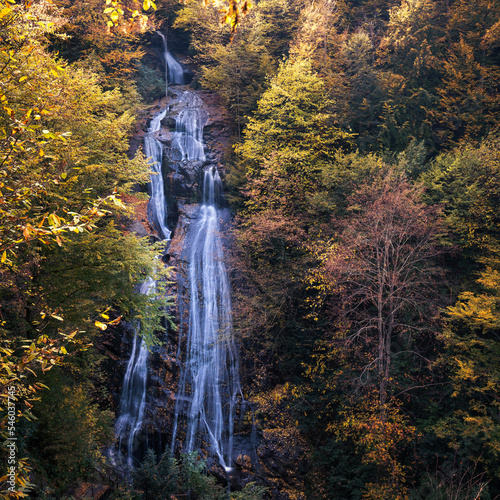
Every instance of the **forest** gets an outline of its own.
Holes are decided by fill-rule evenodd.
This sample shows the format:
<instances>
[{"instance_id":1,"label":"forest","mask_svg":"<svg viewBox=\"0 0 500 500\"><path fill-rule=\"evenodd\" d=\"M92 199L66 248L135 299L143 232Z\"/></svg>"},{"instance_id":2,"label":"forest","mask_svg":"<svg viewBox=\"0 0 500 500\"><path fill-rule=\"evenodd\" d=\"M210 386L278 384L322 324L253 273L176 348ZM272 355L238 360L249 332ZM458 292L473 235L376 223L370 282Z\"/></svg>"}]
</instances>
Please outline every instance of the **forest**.
<instances>
[{"instance_id":1,"label":"forest","mask_svg":"<svg viewBox=\"0 0 500 500\"><path fill-rule=\"evenodd\" d=\"M500 0L196 0L0 0L0 414L0 498L72 499L389 500L500 500ZM173 257L165 266L168 242L130 231L131 221L147 218L151 164L141 143L147 119L165 98L172 99L156 32L164 34L169 51L189 70L192 91L215 97L228 139L219 144L221 175L230 216L225 259L231 286L232 330L239 353L241 396L252 412L234 432L242 443L245 428L256 446L234 459L235 476L227 476L204 449L174 454L166 445L147 446L134 470L124 474L107 452L114 444L121 380L126 362L127 325L141 323L140 334L155 360L149 375L175 390L179 369L173 360L158 368L169 351L174 359L180 319ZM166 429L173 425L170 397L164 408ZM155 289L141 294L138 285L151 278Z\"/></svg>"}]
</instances>

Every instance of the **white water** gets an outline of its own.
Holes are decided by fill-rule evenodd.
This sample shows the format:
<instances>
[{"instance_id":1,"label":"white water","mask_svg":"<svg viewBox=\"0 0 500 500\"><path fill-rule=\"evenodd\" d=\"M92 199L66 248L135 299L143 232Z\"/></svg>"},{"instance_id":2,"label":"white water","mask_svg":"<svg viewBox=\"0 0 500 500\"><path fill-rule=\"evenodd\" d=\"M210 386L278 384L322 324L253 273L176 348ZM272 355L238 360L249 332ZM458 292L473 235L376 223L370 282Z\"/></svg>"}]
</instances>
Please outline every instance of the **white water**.
<instances>
[{"instance_id":1,"label":"white water","mask_svg":"<svg viewBox=\"0 0 500 500\"><path fill-rule=\"evenodd\" d=\"M139 445L140 435L145 413L146 406L147 370L148 350L144 342L137 333L137 329L135 329L132 352L128 363L122 387L119 409L120 416L115 425L115 432L118 443L118 454L120 462L132 468L134 452ZM155 286L154 280L149 279L140 286L140 293L148 295L154 294Z\"/></svg>"},{"instance_id":2,"label":"white water","mask_svg":"<svg viewBox=\"0 0 500 500\"><path fill-rule=\"evenodd\" d=\"M209 444L210 452L226 470L230 470L233 441L234 416L238 398L241 394L237 354L232 332L232 321L230 291L220 230L221 211L218 207L222 185L218 172L213 166L204 171L203 201L196 223L192 227L189 237L188 287L189 291L189 320L186 359L176 400L173 447L181 420L185 420L186 439L182 446L185 453L199 448L202 440Z\"/></svg>"},{"instance_id":3,"label":"white water","mask_svg":"<svg viewBox=\"0 0 500 500\"><path fill-rule=\"evenodd\" d=\"M161 32L157 31L155 32L161 37L163 45L164 58L165 62L165 77L167 84L167 91L168 89L168 84L184 85L184 72L182 67L175 59L170 53L167 48L167 42L165 36Z\"/></svg>"},{"instance_id":4,"label":"white water","mask_svg":"<svg viewBox=\"0 0 500 500\"><path fill-rule=\"evenodd\" d=\"M166 51L166 65L168 69L168 76L167 81L171 84L175 84L182 85L184 82L184 73L182 67L168 51Z\"/></svg>"},{"instance_id":5,"label":"white water","mask_svg":"<svg viewBox=\"0 0 500 500\"><path fill-rule=\"evenodd\" d=\"M209 167L204 171L203 199L196 222L192 224L187 239L189 246L188 259L189 325L187 335L187 348L176 400L172 442L172 450L180 443L183 453L202 448L202 441L208 444L210 454L216 458L226 471L230 471L233 440L233 430L236 405L241 394L237 354L232 332L232 318L229 282L225 265L220 223L223 211L220 207L223 186L216 167ZM134 451L138 446L146 408L147 370L148 350L136 333L123 384L120 402L120 416L115 426L121 459L126 451L127 465L132 466ZM182 108L176 119L176 129L173 135L172 149L178 152L180 162L202 162L206 159L203 143L203 128L208 120L200 98L192 92L184 90L178 100ZM151 163L151 195L149 209L151 220L163 239L170 239L171 233L167 225L167 212L162 171L163 144L156 138L167 112L166 108L153 118L144 140L145 153ZM183 84L183 69L167 51L165 38L159 33L163 39L169 84ZM152 279L141 285L141 293L150 293L155 284ZM186 437L181 445L178 433L181 426Z\"/></svg>"},{"instance_id":6,"label":"white water","mask_svg":"<svg viewBox=\"0 0 500 500\"><path fill-rule=\"evenodd\" d=\"M207 114L204 109L202 100L197 95L190 91L184 91L179 98L179 103L183 108L178 115L176 119L176 126L173 135L172 148L176 150L180 153L179 161L206 161L203 142L203 129L207 121Z\"/></svg>"},{"instance_id":7,"label":"white water","mask_svg":"<svg viewBox=\"0 0 500 500\"><path fill-rule=\"evenodd\" d=\"M164 190L164 183L162 173L162 168L163 146L156 136L161 127L161 122L166 114L166 110L163 110L152 119L148 130L144 138L144 149L146 157L150 159L151 171L151 194L148 208L148 212L150 220L162 239L170 239L171 232L168 228L167 223L167 209Z\"/></svg>"}]
</instances>

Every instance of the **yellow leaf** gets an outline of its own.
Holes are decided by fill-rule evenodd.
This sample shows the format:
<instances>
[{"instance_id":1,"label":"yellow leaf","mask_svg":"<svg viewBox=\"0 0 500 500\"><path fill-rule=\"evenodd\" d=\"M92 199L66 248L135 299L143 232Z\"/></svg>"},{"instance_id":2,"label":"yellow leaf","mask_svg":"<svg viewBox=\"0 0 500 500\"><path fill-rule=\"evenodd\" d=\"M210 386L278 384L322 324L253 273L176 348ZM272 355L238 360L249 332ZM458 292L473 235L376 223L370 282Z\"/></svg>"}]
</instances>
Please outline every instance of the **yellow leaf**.
<instances>
[{"instance_id":1,"label":"yellow leaf","mask_svg":"<svg viewBox=\"0 0 500 500\"><path fill-rule=\"evenodd\" d=\"M115 205L121 208L126 209L125 205L123 203L120 199L113 196L112 198Z\"/></svg>"},{"instance_id":2,"label":"yellow leaf","mask_svg":"<svg viewBox=\"0 0 500 500\"><path fill-rule=\"evenodd\" d=\"M0 262L3 264L6 260L7 256L6 250L4 250L4 251L1 258Z\"/></svg>"},{"instance_id":3,"label":"yellow leaf","mask_svg":"<svg viewBox=\"0 0 500 500\"><path fill-rule=\"evenodd\" d=\"M62 317L55 315L51 315L51 317L55 319L60 321L64 321Z\"/></svg>"},{"instance_id":4,"label":"yellow leaf","mask_svg":"<svg viewBox=\"0 0 500 500\"><path fill-rule=\"evenodd\" d=\"M150 8L151 4L150 5L150 0L144 0L143 4L143 8L144 10L148 10Z\"/></svg>"},{"instance_id":5,"label":"yellow leaf","mask_svg":"<svg viewBox=\"0 0 500 500\"><path fill-rule=\"evenodd\" d=\"M107 329L107 325L99 321L95 321L95 326L96 326L102 330L103 330L103 331Z\"/></svg>"},{"instance_id":6,"label":"yellow leaf","mask_svg":"<svg viewBox=\"0 0 500 500\"><path fill-rule=\"evenodd\" d=\"M11 12L11 8L10 7L6 7L0 11L0 19L2 18L10 12Z\"/></svg>"},{"instance_id":7,"label":"yellow leaf","mask_svg":"<svg viewBox=\"0 0 500 500\"><path fill-rule=\"evenodd\" d=\"M56 77L57 77L59 76L56 70L54 69L52 69L50 70L52 74Z\"/></svg>"},{"instance_id":8,"label":"yellow leaf","mask_svg":"<svg viewBox=\"0 0 500 500\"><path fill-rule=\"evenodd\" d=\"M119 13L116 11L115 11L111 13L110 18L111 16L112 21L116 22L117 21L119 17Z\"/></svg>"},{"instance_id":9,"label":"yellow leaf","mask_svg":"<svg viewBox=\"0 0 500 500\"><path fill-rule=\"evenodd\" d=\"M61 219L55 214L50 214L48 217L48 221L51 226L59 227L61 224Z\"/></svg>"}]
</instances>

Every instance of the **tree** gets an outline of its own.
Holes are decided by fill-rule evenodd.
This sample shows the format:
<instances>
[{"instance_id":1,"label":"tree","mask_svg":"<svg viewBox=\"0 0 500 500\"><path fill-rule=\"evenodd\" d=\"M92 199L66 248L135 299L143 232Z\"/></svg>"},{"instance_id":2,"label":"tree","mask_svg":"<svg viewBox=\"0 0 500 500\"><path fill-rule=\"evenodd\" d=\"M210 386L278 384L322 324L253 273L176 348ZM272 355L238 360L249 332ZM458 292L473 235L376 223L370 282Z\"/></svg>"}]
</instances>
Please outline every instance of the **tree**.
<instances>
[{"instance_id":1,"label":"tree","mask_svg":"<svg viewBox=\"0 0 500 500\"><path fill-rule=\"evenodd\" d=\"M15 420L18 431L19 456L36 456L36 443L26 448L31 419L37 405L37 393L46 387L41 378L51 367L57 377L62 374L79 385L82 379L87 381L91 378L82 368L95 352L89 345L98 333L120 322L119 305L130 318L134 313L150 319L150 331L158 327L163 311L151 307L151 301L136 291L135 284L159 268L156 251L131 235L118 234L116 226L128 212L118 193L126 192L132 183L148 177L149 166L143 157L127 159L127 136L133 124L130 104L118 88L103 89L99 75L83 64L68 65L48 52L49 39L62 24L59 11L46 1L5 6L1 11L0 74L0 315L1 386L12 388L17 402ZM56 422L73 403L92 420L103 422L104 413L92 403L84 409L82 393L70 392L61 393L64 402L46 417ZM9 398L1 398L0 430L4 438L7 434ZM18 486L26 486L28 466L24 458L16 479ZM72 446L59 435L62 457ZM83 271L82 255L86 255L84 266L92 263L92 273ZM16 495L20 497L26 493L18 488ZM112 280L117 289L106 287ZM122 243L119 252L113 242ZM57 276L52 272L62 264ZM80 299L83 306L80 311L77 304ZM66 366L59 368L65 357ZM92 442L103 442L97 437Z\"/></svg>"},{"instance_id":2,"label":"tree","mask_svg":"<svg viewBox=\"0 0 500 500\"><path fill-rule=\"evenodd\" d=\"M330 102L327 96L324 81L312 70L310 61L300 58L282 63L277 74L270 82L270 86L259 101L257 112L248 122L243 143L236 146L236 150L241 156L247 168L247 172L251 177L258 176L264 160L269 160L272 154L284 157L285 162L274 161L275 166L282 162L281 170L290 174L295 171L301 176L304 182L311 181L315 171L315 165L332 158L339 149L349 147L351 135L332 125L332 117L329 111Z\"/></svg>"},{"instance_id":3,"label":"tree","mask_svg":"<svg viewBox=\"0 0 500 500\"><path fill-rule=\"evenodd\" d=\"M478 146L468 145L440 155L433 161L429 169L421 175L421 180L426 187L425 198L428 203L439 203L444 205L444 215L462 250L462 255L470 265L498 246L498 231L500 227L498 208L500 201L500 185L499 181L500 163L500 156L498 152L498 138L493 134Z\"/></svg>"},{"instance_id":4,"label":"tree","mask_svg":"<svg viewBox=\"0 0 500 500\"><path fill-rule=\"evenodd\" d=\"M190 48L196 61L200 63L209 65L213 63L213 56L218 46L223 46L229 42L231 30L229 24L220 24L220 13L213 3L202 4L196 0L188 0L178 14L173 25L173 28L188 30L190 35Z\"/></svg>"},{"instance_id":5,"label":"tree","mask_svg":"<svg viewBox=\"0 0 500 500\"><path fill-rule=\"evenodd\" d=\"M443 229L439 219L439 209L435 206L428 207L421 201L422 187L413 186L400 174L390 170L381 173L372 185L364 185L349 199L351 215L342 220L335 221L339 228L339 244L325 264L325 270L336 289L341 291L342 301L340 317L347 332L345 341L347 346L360 345L367 349L362 356L366 361L359 376L359 382L374 380L378 385L380 413L383 419L386 413L394 367L392 363L396 353L408 352L413 356L419 356L411 348L413 332L419 331L424 312L433 304L427 296L440 272L433 260L443 252L438 243L438 238Z\"/></svg>"},{"instance_id":6,"label":"tree","mask_svg":"<svg viewBox=\"0 0 500 500\"><path fill-rule=\"evenodd\" d=\"M202 77L200 81L204 87L218 92L223 98L228 108L235 119L239 138L241 135L241 130L247 119L255 109L257 101L263 93L267 75L272 72L273 64L265 46L262 42L249 40L244 35L245 26L241 26L231 45L217 46L213 57L216 63L212 66L206 66L201 69Z\"/></svg>"},{"instance_id":7,"label":"tree","mask_svg":"<svg viewBox=\"0 0 500 500\"><path fill-rule=\"evenodd\" d=\"M440 140L448 144L456 144L459 140L472 141L477 141L486 136L493 128L498 126L497 116L500 104L498 96L498 67L484 64L479 57L475 54L474 47L468 44L463 37L451 46L444 67L444 73L441 85L437 88L440 99L437 115L440 125L437 131Z\"/></svg>"},{"instance_id":8,"label":"tree","mask_svg":"<svg viewBox=\"0 0 500 500\"><path fill-rule=\"evenodd\" d=\"M113 442L112 411L101 411L96 404L91 402L89 383L77 383L57 370L53 370L43 380L51 389L44 392L40 402L34 409L36 420L28 445L30 452L36 463L36 473L44 477L37 480L38 485L46 482L55 490L60 492L71 483L81 478L86 479L91 477L104 460L101 450Z\"/></svg>"},{"instance_id":9,"label":"tree","mask_svg":"<svg viewBox=\"0 0 500 500\"><path fill-rule=\"evenodd\" d=\"M320 171L340 148L349 146L350 135L332 125L329 104L323 80L312 71L310 62L302 59L284 61L259 102L257 112L249 121L245 133L245 140L235 148L242 158L240 167L246 170L246 183L242 189L245 207L238 237L241 247L241 263L248 277L258 288L261 300L254 303L257 323L267 317L280 332L288 322L288 332L292 331L292 324L297 325L294 309L297 300L303 293L303 283L300 277L308 263L310 257L303 244L309 231L314 230L308 211L310 207L309 199L320 181ZM261 308L267 309L263 314Z\"/></svg>"},{"instance_id":10,"label":"tree","mask_svg":"<svg viewBox=\"0 0 500 500\"><path fill-rule=\"evenodd\" d=\"M500 483L500 475L496 466L500 457L500 448L497 437L500 431L498 412L500 404L500 394L498 388L500 373L497 361L500 351L499 333L500 329L500 261L498 248L480 260L484 266L477 279L474 291L463 291L454 305L447 308L446 326L442 335L444 349L439 361L440 365L446 367L451 383L451 390L449 394L449 411L437 418L433 430L439 437L443 439L465 467L473 466L477 475L486 473L486 477L492 480L491 491L495 491Z\"/></svg>"},{"instance_id":11,"label":"tree","mask_svg":"<svg viewBox=\"0 0 500 500\"><path fill-rule=\"evenodd\" d=\"M330 336L322 341L314 362L309 363L308 374L314 384L320 384L320 401L322 390L331 401L323 411L326 428L337 440L352 442L362 457L362 463L374 467L363 498L405 498L405 477L409 469L404 463L404 452L417 436L416 428L405 415L402 401L398 395L406 393L421 376L421 367L429 365L428 355L416 346L432 339L433 331L432 319L436 312L438 301L434 291L442 272L435 260L443 251L438 241L443 229L438 206L425 206L421 199L423 187L409 183L403 174L382 165L347 198L348 206L344 216L334 215L333 225L339 236L332 238L324 248L323 267L317 280L323 280L328 286L326 294L334 327Z\"/></svg>"},{"instance_id":12,"label":"tree","mask_svg":"<svg viewBox=\"0 0 500 500\"><path fill-rule=\"evenodd\" d=\"M141 498L146 500L171 498L178 488L177 484L179 477L179 466L176 460L170 455L169 451L165 451L161 456L158 462L155 453L152 449L148 449L145 457L139 468L133 473L134 485L138 490L142 492Z\"/></svg>"},{"instance_id":13,"label":"tree","mask_svg":"<svg viewBox=\"0 0 500 500\"><path fill-rule=\"evenodd\" d=\"M429 201L443 203L445 216L462 251L454 264L455 273L460 277L455 303L446 310L446 323L440 338L443 343L443 349L437 364L448 375L450 387L446 395L446 414L434 415L432 430L448 447L447 453L456 455L461 467L474 470L478 475L485 474L484 480L490 480L492 493L497 488L499 478L494 465L498 460L499 454L497 435L499 431L497 415L499 400L497 381L499 376L497 360L499 349L499 233L500 221L498 214L500 199L498 139L493 134L478 147L468 146L438 156L429 171L421 176L427 188L426 196Z\"/></svg>"},{"instance_id":14,"label":"tree","mask_svg":"<svg viewBox=\"0 0 500 500\"><path fill-rule=\"evenodd\" d=\"M441 39L444 33L440 21L441 13L438 5L429 0L402 0L400 5L390 9L390 18L385 36L379 50L380 64L391 64L391 69L397 73L403 75L411 81L413 86L428 85L432 81L436 81L437 71L439 64L439 54Z\"/></svg>"}]
</instances>

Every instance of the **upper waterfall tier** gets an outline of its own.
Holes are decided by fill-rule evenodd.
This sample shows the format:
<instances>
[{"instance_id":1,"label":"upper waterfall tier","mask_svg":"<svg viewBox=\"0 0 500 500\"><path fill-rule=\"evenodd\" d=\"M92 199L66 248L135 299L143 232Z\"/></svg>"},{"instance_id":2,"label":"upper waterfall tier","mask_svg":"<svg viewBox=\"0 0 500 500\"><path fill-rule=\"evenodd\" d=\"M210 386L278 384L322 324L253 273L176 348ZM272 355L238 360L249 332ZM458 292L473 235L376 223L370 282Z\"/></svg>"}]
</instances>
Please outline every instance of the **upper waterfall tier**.
<instances>
[{"instance_id":1,"label":"upper waterfall tier","mask_svg":"<svg viewBox=\"0 0 500 500\"><path fill-rule=\"evenodd\" d=\"M184 85L184 71L182 67L176 60L168 50L166 37L159 31L155 32L161 37L163 46L163 50L165 65L165 77L167 84L167 91L168 89L168 84Z\"/></svg>"},{"instance_id":2,"label":"upper waterfall tier","mask_svg":"<svg viewBox=\"0 0 500 500\"><path fill-rule=\"evenodd\" d=\"M181 85L184 84L184 72L181 65L177 62L173 56L167 50L166 55L166 64L168 73L167 80L169 84L177 84Z\"/></svg>"}]
</instances>

